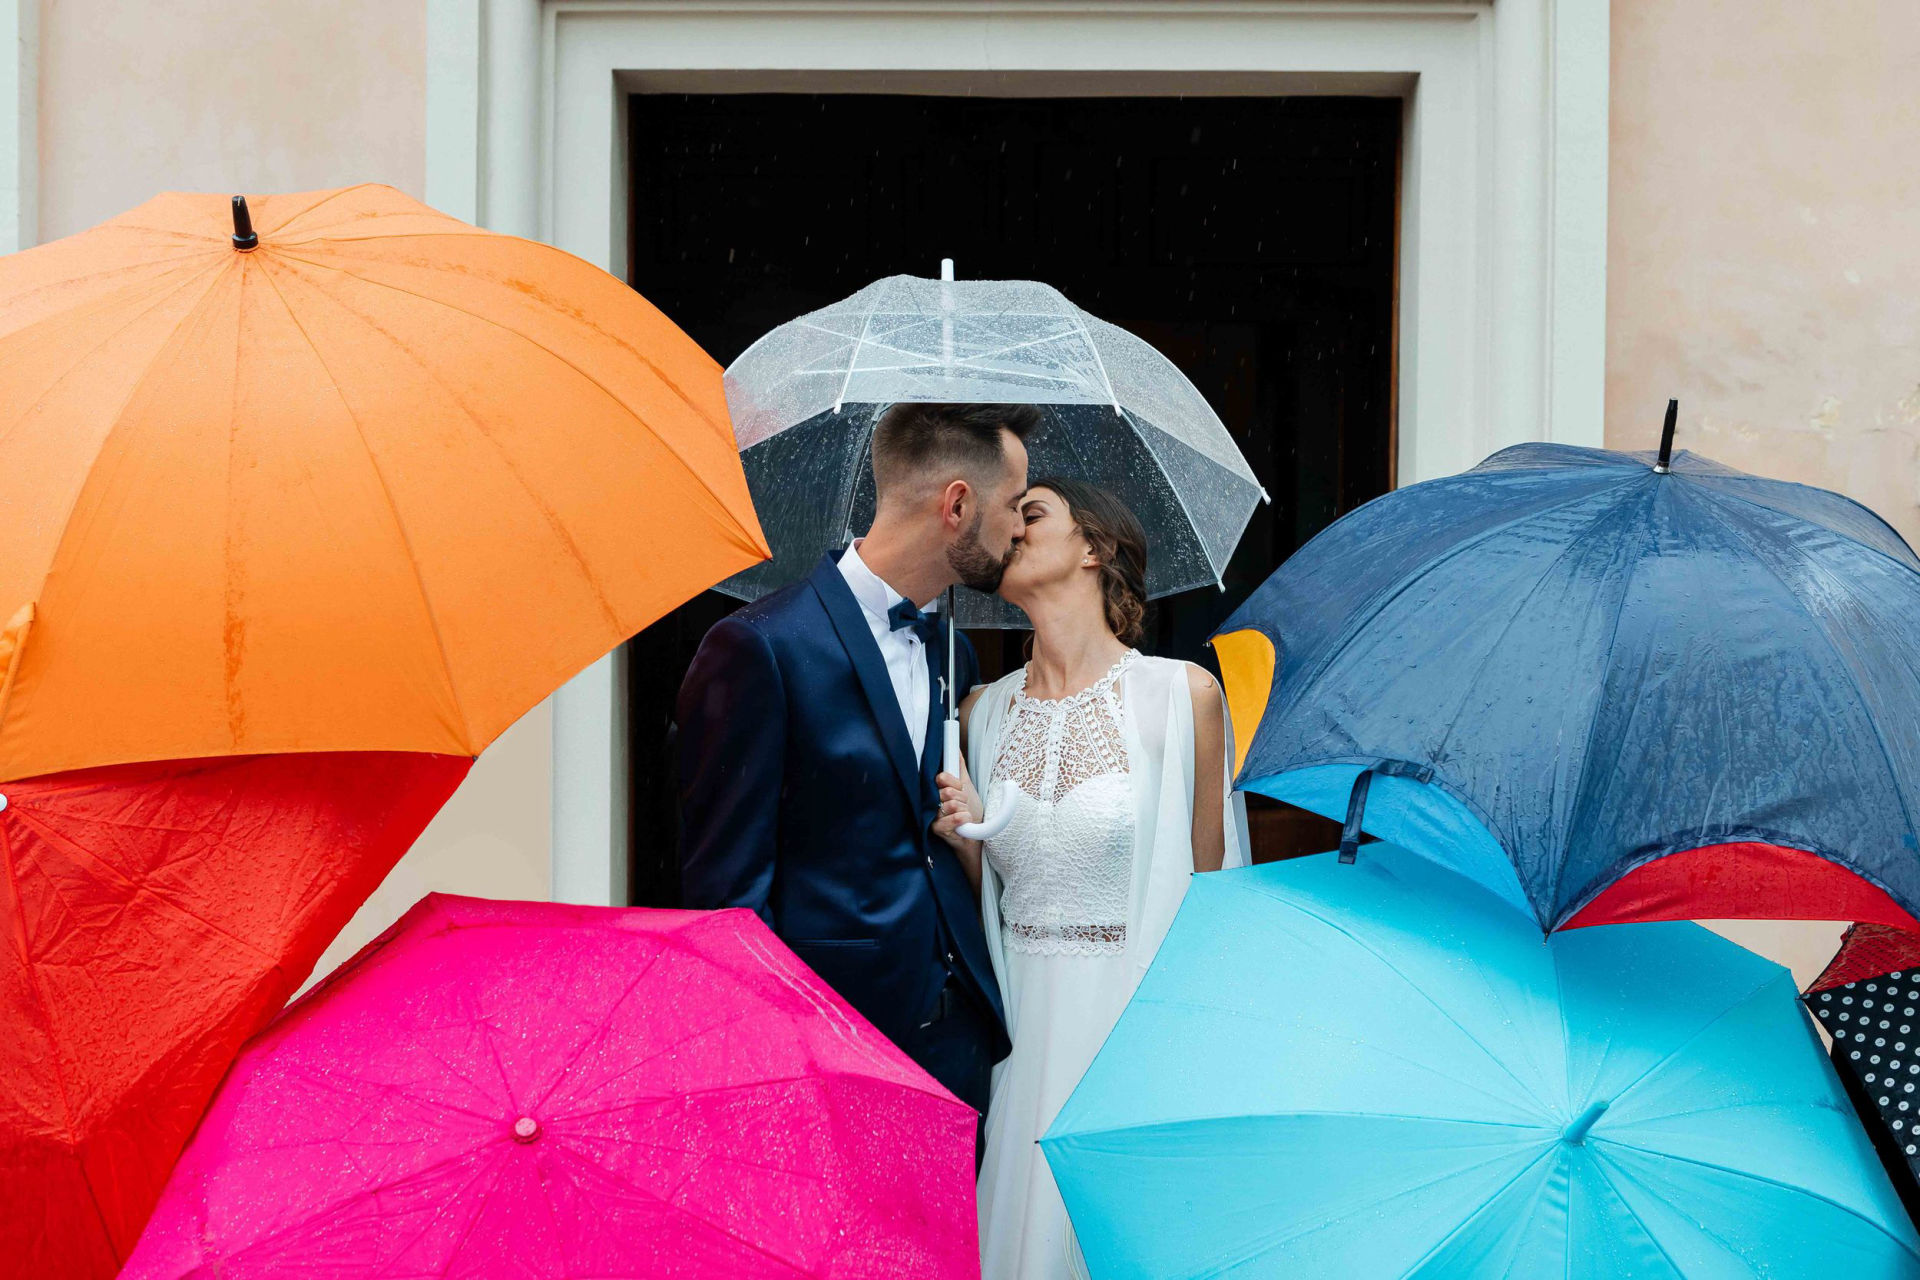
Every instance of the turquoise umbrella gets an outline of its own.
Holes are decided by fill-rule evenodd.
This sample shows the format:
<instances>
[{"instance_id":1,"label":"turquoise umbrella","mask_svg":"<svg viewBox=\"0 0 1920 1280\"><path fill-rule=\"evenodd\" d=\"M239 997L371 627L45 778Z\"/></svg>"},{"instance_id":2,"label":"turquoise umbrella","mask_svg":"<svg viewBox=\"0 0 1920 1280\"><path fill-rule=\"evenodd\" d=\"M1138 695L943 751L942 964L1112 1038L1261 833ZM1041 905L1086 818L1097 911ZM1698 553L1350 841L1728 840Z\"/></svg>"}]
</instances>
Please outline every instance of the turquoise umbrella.
<instances>
[{"instance_id":1,"label":"turquoise umbrella","mask_svg":"<svg viewBox=\"0 0 1920 1280\"><path fill-rule=\"evenodd\" d=\"M1689 923L1647 923L1543 934L1528 915L1435 863L1382 844L1351 866L1330 855L1197 877L1151 971L1042 1143L1094 1276L1479 1277L1908 1277L1920 1275L1920 1245L1781 968Z\"/></svg>"}]
</instances>

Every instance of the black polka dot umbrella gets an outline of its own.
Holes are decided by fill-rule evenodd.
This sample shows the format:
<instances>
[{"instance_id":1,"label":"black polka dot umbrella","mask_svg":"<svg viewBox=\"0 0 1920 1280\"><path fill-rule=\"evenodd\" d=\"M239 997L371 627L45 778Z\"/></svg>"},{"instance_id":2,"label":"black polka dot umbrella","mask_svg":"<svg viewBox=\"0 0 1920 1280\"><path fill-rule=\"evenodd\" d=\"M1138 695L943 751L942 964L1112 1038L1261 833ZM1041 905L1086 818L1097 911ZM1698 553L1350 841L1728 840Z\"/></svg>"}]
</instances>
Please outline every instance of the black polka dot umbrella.
<instances>
[{"instance_id":1,"label":"black polka dot umbrella","mask_svg":"<svg viewBox=\"0 0 1920 1280\"><path fill-rule=\"evenodd\" d=\"M1905 969L1807 994L1806 1003L1833 1038L1833 1057L1862 1113L1862 1120L1889 1162L1903 1164L1909 1179L1900 1178L1901 1169L1889 1167L1904 1196L1920 1189L1911 1179L1920 1175L1920 969Z\"/></svg>"}]
</instances>

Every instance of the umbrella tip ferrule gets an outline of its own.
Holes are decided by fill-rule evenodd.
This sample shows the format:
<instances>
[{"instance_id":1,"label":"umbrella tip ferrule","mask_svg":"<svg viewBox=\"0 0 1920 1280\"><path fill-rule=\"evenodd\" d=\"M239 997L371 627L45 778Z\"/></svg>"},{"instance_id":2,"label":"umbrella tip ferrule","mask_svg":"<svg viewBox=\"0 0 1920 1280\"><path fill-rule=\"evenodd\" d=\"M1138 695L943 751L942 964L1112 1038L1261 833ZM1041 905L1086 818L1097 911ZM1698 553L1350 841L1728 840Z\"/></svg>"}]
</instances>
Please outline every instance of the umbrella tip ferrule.
<instances>
[{"instance_id":1,"label":"umbrella tip ferrule","mask_svg":"<svg viewBox=\"0 0 1920 1280\"><path fill-rule=\"evenodd\" d=\"M1562 1140L1570 1146L1584 1146L1591 1129L1600 1117L1608 1110L1610 1103L1604 1099L1593 1103L1573 1122L1563 1131Z\"/></svg>"},{"instance_id":2,"label":"umbrella tip ferrule","mask_svg":"<svg viewBox=\"0 0 1920 1280\"><path fill-rule=\"evenodd\" d=\"M521 1116L514 1121L512 1132L515 1141L522 1144L527 1144L536 1141L541 1135L541 1127L535 1119L529 1116Z\"/></svg>"},{"instance_id":3,"label":"umbrella tip ferrule","mask_svg":"<svg viewBox=\"0 0 1920 1280\"><path fill-rule=\"evenodd\" d=\"M1656 474L1669 474L1677 419L1677 399L1670 397L1664 418L1661 442L1657 462L1653 469Z\"/></svg>"},{"instance_id":4,"label":"umbrella tip ferrule","mask_svg":"<svg viewBox=\"0 0 1920 1280\"><path fill-rule=\"evenodd\" d=\"M231 240L235 249L242 252L251 251L258 246L259 240L251 225L250 213L244 196L236 195L232 197L232 215L234 230Z\"/></svg>"}]
</instances>

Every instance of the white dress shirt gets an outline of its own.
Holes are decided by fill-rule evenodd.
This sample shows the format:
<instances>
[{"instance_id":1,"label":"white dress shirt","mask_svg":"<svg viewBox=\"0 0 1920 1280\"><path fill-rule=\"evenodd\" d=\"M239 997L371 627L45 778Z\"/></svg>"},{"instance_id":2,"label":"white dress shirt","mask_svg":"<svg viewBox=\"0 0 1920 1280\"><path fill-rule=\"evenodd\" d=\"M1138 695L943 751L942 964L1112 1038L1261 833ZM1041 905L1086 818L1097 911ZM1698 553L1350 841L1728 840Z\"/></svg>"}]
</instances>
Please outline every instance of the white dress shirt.
<instances>
[{"instance_id":1,"label":"white dress shirt","mask_svg":"<svg viewBox=\"0 0 1920 1280\"><path fill-rule=\"evenodd\" d=\"M865 616L885 664L917 761L923 757L931 697L928 663L923 642L912 628L893 629L888 613L894 604L906 598L868 568L859 554L860 539L855 541L841 557L838 567ZM930 613L938 602L919 607Z\"/></svg>"}]
</instances>

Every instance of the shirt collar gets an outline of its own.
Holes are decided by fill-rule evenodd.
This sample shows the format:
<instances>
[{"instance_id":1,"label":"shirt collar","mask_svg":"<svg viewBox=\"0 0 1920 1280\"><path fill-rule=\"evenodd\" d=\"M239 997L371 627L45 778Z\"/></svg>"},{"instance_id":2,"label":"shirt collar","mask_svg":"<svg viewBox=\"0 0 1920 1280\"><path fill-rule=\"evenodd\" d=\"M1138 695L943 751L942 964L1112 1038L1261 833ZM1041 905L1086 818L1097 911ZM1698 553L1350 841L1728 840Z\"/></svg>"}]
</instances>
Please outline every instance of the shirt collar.
<instances>
[{"instance_id":1,"label":"shirt collar","mask_svg":"<svg viewBox=\"0 0 1920 1280\"><path fill-rule=\"evenodd\" d=\"M891 607L906 597L890 586L868 567L858 552L862 540L856 539L847 549L841 558L839 566L853 594L863 610L876 620L891 626L888 615ZM937 610L939 603L937 596L935 601L920 607L929 612Z\"/></svg>"}]
</instances>

